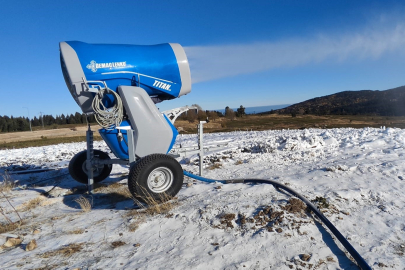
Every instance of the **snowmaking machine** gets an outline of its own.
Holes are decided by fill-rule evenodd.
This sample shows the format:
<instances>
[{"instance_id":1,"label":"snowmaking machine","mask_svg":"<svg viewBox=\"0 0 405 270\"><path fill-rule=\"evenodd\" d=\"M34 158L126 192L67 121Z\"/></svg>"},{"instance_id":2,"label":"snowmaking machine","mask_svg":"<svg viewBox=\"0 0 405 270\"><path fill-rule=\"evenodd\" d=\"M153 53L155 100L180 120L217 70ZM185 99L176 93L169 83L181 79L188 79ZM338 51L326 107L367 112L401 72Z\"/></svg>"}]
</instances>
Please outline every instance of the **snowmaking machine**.
<instances>
[{"instance_id":1,"label":"snowmaking machine","mask_svg":"<svg viewBox=\"0 0 405 270\"><path fill-rule=\"evenodd\" d=\"M178 162L168 154L174 144L178 133L173 124L177 117L189 108L183 107L161 113L155 104L165 100L169 100L188 94L191 90L191 77L187 57L181 45L170 43L155 45L133 45L89 44L77 41L60 42L60 59L62 71L66 84L71 94L83 112L88 116L93 114L100 126L100 135L117 158L112 160L108 154L93 148L93 131L89 127L86 135L87 141L87 150L77 153L69 162L69 172L74 179L89 186L89 192L94 183L100 182L109 176L113 164L123 164L130 165L128 180L128 187L133 196L140 198L150 196L158 200L162 198L176 196L183 183L183 170Z\"/></svg>"},{"instance_id":2,"label":"snowmaking machine","mask_svg":"<svg viewBox=\"0 0 405 270\"><path fill-rule=\"evenodd\" d=\"M169 152L172 148L178 134L173 124L179 115L191 108L183 107L163 112L159 111L155 104L165 100L169 100L188 94L191 90L191 79L188 61L183 48L178 44L169 43L149 46L140 45L89 44L76 41L60 42L60 57L62 72L69 91L86 116L94 115L101 128L98 132L117 158L111 159L108 153L93 149L93 132L88 124L87 137L87 150L77 153L69 162L69 172L75 180L88 185L90 193L94 182L100 182L109 176L113 164L129 165L128 186L131 193L134 197L146 202L150 199L161 201L176 195L182 187L184 175L205 182L260 184L270 184L289 193L304 202L308 207L331 231L343 245L362 269L372 269L347 240L319 210L307 199L289 187L275 180L250 178L223 180L208 179L201 176L203 150L202 141L202 125L204 121L200 121L199 149L193 149L200 153L200 177L183 170L181 166Z\"/></svg>"}]
</instances>

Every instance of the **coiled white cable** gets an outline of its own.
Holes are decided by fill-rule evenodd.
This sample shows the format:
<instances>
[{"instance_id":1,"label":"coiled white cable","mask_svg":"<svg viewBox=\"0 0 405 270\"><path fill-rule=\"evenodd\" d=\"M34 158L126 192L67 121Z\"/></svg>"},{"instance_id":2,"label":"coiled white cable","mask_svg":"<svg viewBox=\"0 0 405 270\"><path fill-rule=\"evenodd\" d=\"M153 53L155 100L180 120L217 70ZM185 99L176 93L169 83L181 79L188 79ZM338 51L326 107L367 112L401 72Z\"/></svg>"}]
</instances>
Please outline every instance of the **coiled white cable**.
<instances>
[{"instance_id":1,"label":"coiled white cable","mask_svg":"<svg viewBox=\"0 0 405 270\"><path fill-rule=\"evenodd\" d=\"M96 94L92 102L92 107L94 111L96 120L99 125L104 128L110 130L120 125L123 119L123 108L122 101L120 97L117 93L112 90L108 88L103 88ZM107 108L103 103L102 100L105 94L113 94L115 99L115 104L111 107Z\"/></svg>"}]
</instances>

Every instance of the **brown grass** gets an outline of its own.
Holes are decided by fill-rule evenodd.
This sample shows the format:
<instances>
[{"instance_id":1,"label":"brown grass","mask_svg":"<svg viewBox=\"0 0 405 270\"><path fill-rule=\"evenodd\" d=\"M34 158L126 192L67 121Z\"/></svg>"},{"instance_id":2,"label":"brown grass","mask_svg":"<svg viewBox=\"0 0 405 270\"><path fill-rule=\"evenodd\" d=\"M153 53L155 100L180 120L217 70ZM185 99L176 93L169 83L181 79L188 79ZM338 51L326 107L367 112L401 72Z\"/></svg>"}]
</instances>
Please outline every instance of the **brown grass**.
<instances>
[{"instance_id":1,"label":"brown grass","mask_svg":"<svg viewBox=\"0 0 405 270\"><path fill-rule=\"evenodd\" d=\"M11 177L6 170L5 172L2 176L3 180L0 185L0 191L5 192L10 192L15 186L14 180Z\"/></svg>"},{"instance_id":2,"label":"brown grass","mask_svg":"<svg viewBox=\"0 0 405 270\"><path fill-rule=\"evenodd\" d=\"M292 197L294 198L290 198L288 203L286 206L282 207L285 210L291 213L302 213L306 211L307 209L307 207L305 203L299 199Z\"/></svg>"},{"instance_id":3,"label":"brown grass","mask_svg":"<svg viewBox=\"0 0 405 270\"><path fill-rule=\"evenodd\" d=\"M138 229L140 224L142 223L140 222L135 221L135 222L130 223L128 227L128 229L130 232L134 232Z\"/></svg>"},{"instance_id":4,"label":"brown grass","mask_svg":"<svg viewBox=\"0 0 405 270\"><path fill-rule=\"evenodd\" d=\"M268 114L266 115L248 115L242 118L235 118L233 121L225 118L219 118L204 125L204 132L210 133L215 132L225 132L243 130L241 131L252 130L261 130L313 128L332 128L351 127L356 128L385 126L390 127L405 128L405 117L353 115L326 115L322 116L310 115L297 115L295 118L290 115ZM29 132L0 133L0 149L20 148L50 145L62 143L77 142L81 142L86 140L85 133L86 129L85 125L76 125L77 131L71 131L73 125L66 125L62 126L56 126L57 130L46 130ZM197 133L196 123L190 123L187 121L178 119L175 124L181 133ZM101 140L100 134L94 133L95 140ZM93 126L94 131L98 126Z\"/></svg>"},{"instance_id":5,"label":"brown grass","mask_svg":"<svg viewBox=\"0 0 405 270\"><path fill-rule=\"evenodd\" d=\"M145 195L139 198L133 198L135 204L142 209L137 212L143 212L149 215L163 214L167 213L171 210L178 204L177 197L173 198L164 192L157 194L153 196L144 188L140 187Z\"/></svg>"},{"instance_id":6,"label":"brown grass","mask_svg":"<svg viewBox=\"0 0 405 270\"><path fill-rule=\"evenodd\" d=\"M235 162L235 165L240 165L244 163L242 160L239 160Z\"/></svg>"},{"instance_id":7,"label":"brown grass","mask_svg":"<svg viewBox=\"0 0 405 270\"><path fill-rule=\"evenodd\" d=\"M209 167L207 168L210 170L212 170L217 169L222 167L222 164L220 163L215 163Z\"/></svg>"},{"instance_id":8,"label":"brown grass","mask_svg":"<svg viewBox=\"0 0 405 270\"><path fill-rule=\"evenodd\" d=\"M56 269L62 265L66 265L69 263L65 262L60 263L62 264L57 264L47 265L43 267L37 268L32 269L34 270L52 270ZM26 265L24 264L20 264L22 265L17 265L17 267L22 267Z\"/></svg>"},{"instance_id":9,"label":"brown grass","mask_svg":"<svg viewBox=\"0 0 405 270\"><path fill-rule=\"evenodd\" d=\"M73 255L75 253L80 252L83 248L83 244L85 243L79 243L77 244L73 243L75 244L70 244L62 247L56 250L52 251L46 252L40 255L41 258L48 258L58 256L69 257Z\"/></svg>"},{"instance_id":10,"label":"brown grass","mask_svg":"<svg viewBox=\"0 0 405 270\"><path fill-rule=\"evenodd\" d=\"M128 199L132 198L132 196L126 184L117 183L113 183L109 185L108 186L104 185L103 185L94 189L94 192L97 193L116 193L116 194L126 198Z\"/></svg>"},{"instance_id":11,"label":"brown grass","mask_svg":"<svg viewBox=\"0 0 405 270\"><path fill-rule=\"evenodd\" d=\"M134 199L135 204L139 207L141 208L141 212L143 212L149 215L152 215L165 214L172 210L178 203L177 200L172 200L178 198L174 198L170 201L171 197L170 197L164 193L162 194L160 199L155 199L155 198L151 196L143 197L142 200L148 205L146 206L138 200Z\"/></svg>"},{"instance_id":12,"label":"brown grass","mask_svg":"<svg viewBox=\"0 0 405 270\"><path fill-rule=\"evenodd\" d=\"M21 217L6 195L1 189L0 193L2 197L3 198L7 201L12 210L11 212L16 214L19 219L19 221L14 223L8 213L11 211L5 211L5 208L0 206L0 215L6 220L5 224L4 222L0 223L0 229L1 233L12 231L14 230L23 224L23 221Z\"/></svg>"},{"instance_id":13,"label":"brown grass","mask_svg":"<svg viewBox=\"0 0 405 270\"><path fill-rule=\"evenodd\" d=\"M391 127L405 128L405 117L368 116L362 115L326 115L322 116L310 115L297 115L297 117L291 117L291 115L267 114L269 115L248 115L242 118L236 118L232 120L221 118L204 125L204 132L210 133L213 132L221 132L255 130L293 129L310 128L332 128L351 127L355 128L372 127L378 127L382 126ZM188 121L182 120L178 120L174 123L176 127L182 127L184 131L181 133L197 133L196 123L188 123Z\"/></svg>"},{"instance_id":14,"label":"brown grass","mask_svg":"<svg viewBox=\"0 0 405 270\"><path fill-rule=\"evenodd\" d=\"M121 246L126 245L126 243L122 241L115 241L111 243L111 247L114 248L120 247Z\"/></svg>"},{"instance_id":15,"label":"brown grass","mask_svg":"<svg viewBox=\"0 0 405 270\"><path fill-rule=\"evenodd\" d=\"M78 203L83 212L90 212L92 208L92 202L91 202L86 198L82 196L78 197L80 198L73 200Z\"/></svg>"},{"instance_id":16,"label":"brown grass","mask_svg":"<svg viewBox=\"0 0 405 270\"><path fill-rule=\"evenodd\" d=\"M25 203L21 206L21 211L28 211L33 209L40 205L41 201L43 201L45 198L41 196L38 197L33 199Z\"/></svg>"},{"instance_id":17,"label":"brown grass","mask_svg":"<svg viewBox=\"0 0 405 270\"><path fill-rule=\"evenodd\" d=\"M133 198L134 202L140 209L134 209L126 212L124 217L130 217L132 219L128 226L128 231L132 232L136 231L139 227L145 220L145 216L152 216L162 214L167 214L178 204L177 197L172 198L163 192L157 199L150 195L146 196L142 198L142 202L135 198ZM144 193L148 194L146 191Z\"/></svg>"},{"instance_id":18,"label":"brown grass","mask_svg":"<svg viewBox=\"0 0 405 270\"><path fill-rule=\"evenodd\" d=\"M83 234L84 232L84 230L82 229L78 229L74 230L67 232L67 234Z\"/></svg>"},{"instance_id":19,"label":"brown grass","mask_svg":"<svg viewBox=\"0 0 405 270\"><path fill-rule=\"evenodd\" d=\"M85 142L86 140L86 136L76 136L74 137L44 137L39 139L33 140L18 141L14 142L4 143L0 143L0 149L17 149L31 147L37 147L42 146L53 145L63 143L81 142ZM97 141L102 140L102 138L96 134L94 134L94 140Z\"/></svg>"},{"instance_id":20,"label":"brown grass","mask_svg":"<svg viewBox=\"0 0 405 270\"><path fill-rule=\"evenodd\" d=\"M145 220L145 217L141 215L135 210L131 210L128 214L127 212L127 216L132 216L133 218L129 224L128 226L128 230L131 232L135 232L139 227L141 223L142 224Z\"/></svg>"},{"instance_id":21,"label":"brown grass","mask_svg":"<svg viewBox=\"0 0 405 270\"><path fill-rule=\"evenodd\" d=\"M18 228L22 225L20 222L15 222L11 223L0 223L0 234L2 233L11 232Z\"/></svg>"}]
</instances>

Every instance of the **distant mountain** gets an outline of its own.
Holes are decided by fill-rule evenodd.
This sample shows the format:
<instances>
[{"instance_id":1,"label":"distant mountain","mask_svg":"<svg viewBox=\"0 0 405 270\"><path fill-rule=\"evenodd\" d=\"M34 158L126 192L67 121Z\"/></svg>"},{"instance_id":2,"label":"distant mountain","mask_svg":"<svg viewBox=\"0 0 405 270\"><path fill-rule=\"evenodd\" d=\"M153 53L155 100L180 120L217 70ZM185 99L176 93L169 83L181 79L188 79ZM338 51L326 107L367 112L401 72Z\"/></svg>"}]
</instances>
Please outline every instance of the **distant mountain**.
<instances>
[{"instance_id":1,"label":"distant mountain","mask_svg":"<svg viewBox=\"0 0 405 270\"><path fill-rule=\"evenodd\" d=\"M326 96L314 98L300 103L294 104L286 108L275 111L281 114L288 114L293 113L302 114L333 115L357 115L355 114L366 115L395 116L405 116L405 86L401 86L396 88L382 91L376 90L346 91Z\"/></svg>"}]
</instances>

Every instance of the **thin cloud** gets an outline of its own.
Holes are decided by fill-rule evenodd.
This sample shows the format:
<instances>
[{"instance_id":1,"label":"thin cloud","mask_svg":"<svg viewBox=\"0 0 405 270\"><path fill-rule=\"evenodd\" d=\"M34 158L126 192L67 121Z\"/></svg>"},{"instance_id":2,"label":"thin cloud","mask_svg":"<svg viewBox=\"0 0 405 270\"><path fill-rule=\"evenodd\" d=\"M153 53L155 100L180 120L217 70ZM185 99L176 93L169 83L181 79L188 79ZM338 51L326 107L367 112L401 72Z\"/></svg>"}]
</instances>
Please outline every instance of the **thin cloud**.
<instances>
[{"instance_id":1,"label":"thin cloud","mask_svg":"<svg viewBox=\"0 0 405 270\"><path fill-rule=\"evenodd\" d=\"M244 44L238 44L218 46L202 46L184 47L190 64L193 82L194 83L206 81L227 77L258 72L278 68L295 67L313 63L319 63L327 61L340 62L351 60L380 59L385 53L405 53L405 24L397 24L395 27L382 29L347 35L335 36L320 35L312 39L294 39L277 42Z\"/></svg>"}]
</instances>

